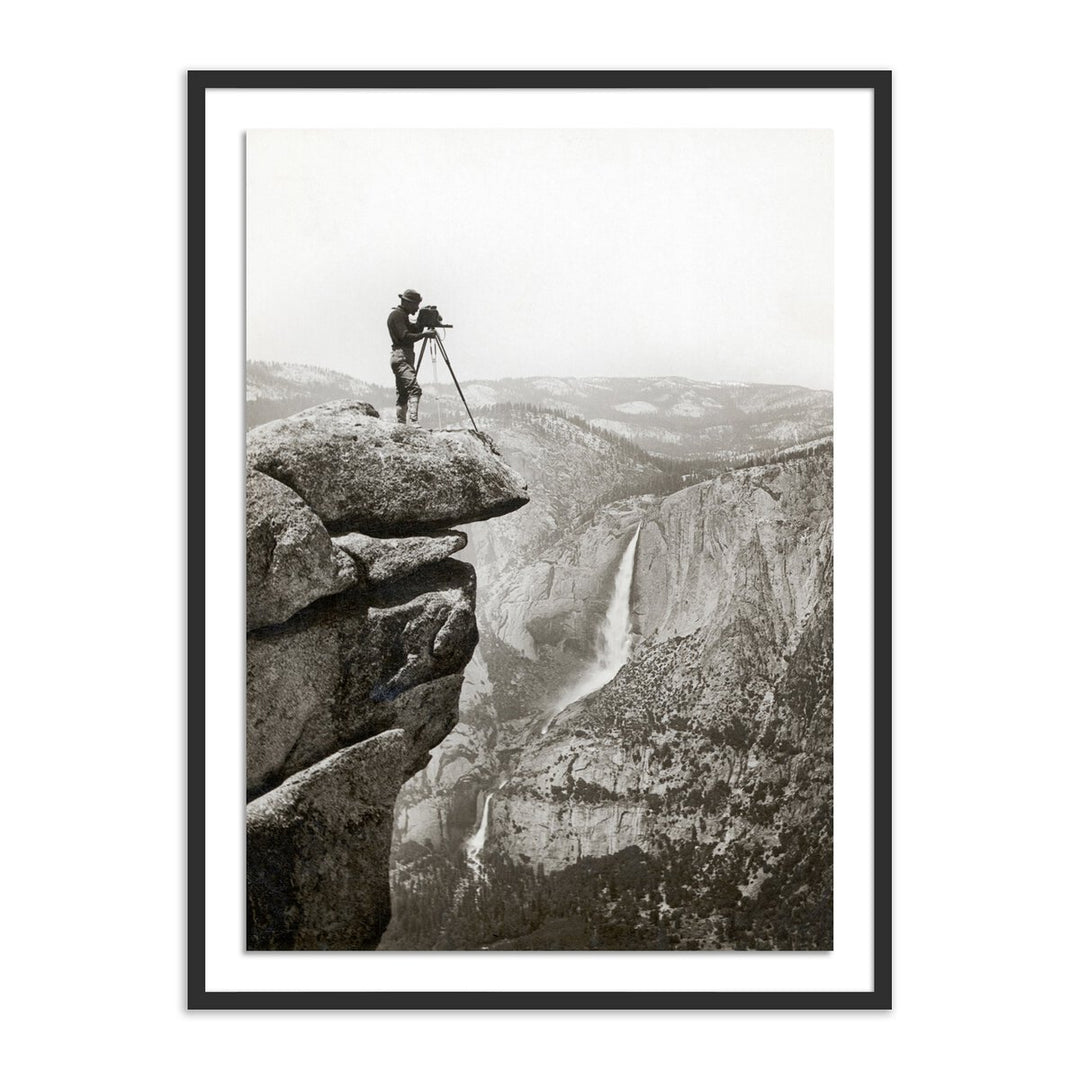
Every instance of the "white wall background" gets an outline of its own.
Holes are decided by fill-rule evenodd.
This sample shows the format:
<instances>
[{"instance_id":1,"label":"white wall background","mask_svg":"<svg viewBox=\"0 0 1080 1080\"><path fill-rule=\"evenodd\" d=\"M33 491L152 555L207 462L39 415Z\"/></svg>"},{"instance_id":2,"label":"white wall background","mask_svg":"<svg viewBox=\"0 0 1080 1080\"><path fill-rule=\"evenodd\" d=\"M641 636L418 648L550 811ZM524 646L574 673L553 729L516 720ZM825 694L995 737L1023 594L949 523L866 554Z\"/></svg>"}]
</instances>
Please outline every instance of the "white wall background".
<instances>
[{"instance_id":1,"label":"white wall background","mask_svg":"<svg viewBox=\"0 0 1080 1080\"><path fill-rule=\"evenodd\" d=\"M1009 10L964 3L668 4L651 20L644 9L551 1L538 10L494 3L389 5L174 3L21 6L7 17L0 68L5 115L3 213L6 525L3 532L7 626L4 947L9 1052L18 1076L190 1077L368 1075L646 1076L694 1073L799 1077L1063 1075L1076 965L1072 775L1076 755L1073 443L1077 354L1076 86L1065 6L1040 0ZM188 67L309 67L891 67L895 70L896 244L896 1008L891 1015L189 1015L182 1012L183 666L184 70Z\"/></svg>"}]
</instances>

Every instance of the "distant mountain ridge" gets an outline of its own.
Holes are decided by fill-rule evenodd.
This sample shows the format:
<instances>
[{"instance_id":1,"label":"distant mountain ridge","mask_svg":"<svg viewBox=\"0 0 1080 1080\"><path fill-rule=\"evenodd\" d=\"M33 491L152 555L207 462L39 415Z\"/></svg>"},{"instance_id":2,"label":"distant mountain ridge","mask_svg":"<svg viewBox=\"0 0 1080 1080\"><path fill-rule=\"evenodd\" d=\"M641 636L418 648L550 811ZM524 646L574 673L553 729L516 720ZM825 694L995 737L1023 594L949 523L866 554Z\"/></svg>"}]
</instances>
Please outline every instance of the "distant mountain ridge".
<instances>
[{"instance_id":1,"label":"distant mountain ridge","mask_svg":"<svg viewBox=\"0 0 1080 1080\"><path fill-rule=\"evenodd\" d=\"M485 409L515 402L576 414L594 426L629 439L646 451L672 456L724 456L774 450L831 436L833 403L831 391L743 382L709 383L676 376L655 377L579 378L538 377L464 381L461 388L479 422ZM328 369L299 364L287 365L247 363L247 424L249 428L337 398L362 399L385 414L394 407L394 389L388 369L385 383L371 383ZM425 393L421 413L424 424L442 427L466 425L469 421L445 370L439 370L440 386L436 387L429 363L419 371Z\"/></svg>"},{"instance_id":2,"label":"distant mountain ridge","mask_svg":"<svg viewBox=\"0 0 1080 1080\"><path fill-rule=\"evenodd\" d=\"M632 377L602 378L511 378L465 384L470 404L491 405L505 401L518 401L564 410L581 416L596 426L632 440L644 449L655 453L693 455L770 450L827 436L832 434L832 393L799 387L746 383L710 383L674 376L650 378Z\"/></svg>"},{"instance_id":3,"label":"distant mountain ridge","mask_svg":"<svg viewBox=\"0 0 1080 1080\"><path fill-rule=\"evenodd\" d=\"M250 362L246 365L246 429L295 414L308 408L334 400L346 399L367 401L382 411L386 406L387 390L336 371L311 365L295 364L274 364Z\"/></svg>"}]
</instances>

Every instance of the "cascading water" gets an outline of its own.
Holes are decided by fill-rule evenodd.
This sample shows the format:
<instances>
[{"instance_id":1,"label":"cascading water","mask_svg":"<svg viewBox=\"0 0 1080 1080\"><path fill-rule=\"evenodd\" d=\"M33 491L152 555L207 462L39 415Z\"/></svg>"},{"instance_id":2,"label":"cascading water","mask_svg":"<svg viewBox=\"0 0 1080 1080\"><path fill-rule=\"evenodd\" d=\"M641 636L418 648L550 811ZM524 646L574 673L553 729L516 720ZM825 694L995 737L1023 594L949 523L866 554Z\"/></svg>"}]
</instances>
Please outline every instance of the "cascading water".
<instances>
[{"instance_id":1,"label":"cascading water","mask_svg":"<svg viewBox=\"0 0 1080 1080\"><path fill-rule=\"evenodd\" d=\"M486 794L479 827L476 832L466 840L464 849L467 858L474 871L479 872L481 868L479 856L484 847L486 841L489 818L489 809L492 797L496 793L493 791ZM508 777L502 780L496 790L500 790L505 787L509 779Z\"/></svg>"},{"instance_id":2,"label":"cascading water","mask_svg":"<svg viewBox=\"0 0 1080 1080\"><path fill-rule=\"evenodd\" d=\"M595 667L565 694L555 710L555 715L571 703L595 691L611 681L629 658L632 642L632 632L630 612L630 598L636 553L641 526L640 522L621 559L616 573L613 592L600 629ZM551 723L550 718L541 730L545 734Z\"/></svg>"},{"instance_id":3,"label":"cascading water","mask_svg":"<svg viewBox=\"0 0 1080 1080\"><path fill-rule=\"evenodd\" d=\"M476 870L480 869L479 857L485 843L489 818L489 808L494 792L490 792L486 795L480 824L475 834L468 838L465 845L465 853L468 860Z\"/></svg>"}]
</instances>

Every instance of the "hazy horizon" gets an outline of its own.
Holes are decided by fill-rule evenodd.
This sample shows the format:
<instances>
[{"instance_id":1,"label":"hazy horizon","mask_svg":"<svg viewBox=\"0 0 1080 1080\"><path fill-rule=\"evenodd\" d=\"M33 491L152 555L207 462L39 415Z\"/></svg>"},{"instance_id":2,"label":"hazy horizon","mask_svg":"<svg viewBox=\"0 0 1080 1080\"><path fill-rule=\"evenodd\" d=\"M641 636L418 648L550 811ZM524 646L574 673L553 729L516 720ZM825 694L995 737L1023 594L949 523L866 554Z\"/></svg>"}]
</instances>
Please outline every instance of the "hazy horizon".
<instances>
[{"instance_id":1,"label":"hazy horizon","mask_svg":"<svg viewBox=\"0 0 1080 1080\"><path fill-rule=\"evenodd\" d=\"M603 379L607 380L630 379L679 380L705 385L720 386L742 385L787 386L810 391L833 393L832 388L808 386L802 383L782 383L768 382L758 379L700 379L689 376L659 373L631 375L615 374L602 375L596 374L561 374L555 371L548 371L484 377L477 375L460 377L460 383L495 382L503 380L513 380L530 381L542 379L563 381L580 380L586 381ZM261 361L249 357L246 364L265 363L307 367L334 374L349 376L360 381L378 385L385 382L388 389L393 387L393 381L359 375L323 364L294 361ZM447 377L443 374L442 379L446 381ZM451 363L455 362L452 354Z\"/></svg>"},{"instance_id":2,"label":"hazy horizon","mask_svg":"<svg viewBox=\"0 0 1080 1080\"><path fill-rule=\"evenodd\" d=\"M254 361L307 364L392 386L385 318L404 288L415 288L455 326L445 342L459 379L681 376L706 383L747 382L831 390L833 339L833 156L830 130L488 130L254 131L247 134L247 358Z\"/></svg>"}]
</instances>

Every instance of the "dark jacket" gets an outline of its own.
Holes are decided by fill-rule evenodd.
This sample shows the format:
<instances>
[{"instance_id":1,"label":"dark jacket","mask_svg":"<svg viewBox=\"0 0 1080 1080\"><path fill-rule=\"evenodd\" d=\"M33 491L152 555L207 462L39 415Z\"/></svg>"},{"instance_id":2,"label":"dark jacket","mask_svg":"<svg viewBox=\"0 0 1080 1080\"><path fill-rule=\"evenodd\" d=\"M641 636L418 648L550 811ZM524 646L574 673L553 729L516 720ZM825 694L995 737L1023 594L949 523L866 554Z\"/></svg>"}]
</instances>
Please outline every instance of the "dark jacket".
<instances>
[{"instance_id":1,"label":"dark jacket","mask_svg":"<svg viewBox=\"0 0 1080 1080\"><path fill-rule=\"evenodd\" d=\"M409 321L409 317L402 307L398 306L389 313L387 325L393 349L400 349L410 356L413 352L413 343L422 339L424 331L417 328L415 324Z\"/></svg>"}]
</instances>

